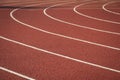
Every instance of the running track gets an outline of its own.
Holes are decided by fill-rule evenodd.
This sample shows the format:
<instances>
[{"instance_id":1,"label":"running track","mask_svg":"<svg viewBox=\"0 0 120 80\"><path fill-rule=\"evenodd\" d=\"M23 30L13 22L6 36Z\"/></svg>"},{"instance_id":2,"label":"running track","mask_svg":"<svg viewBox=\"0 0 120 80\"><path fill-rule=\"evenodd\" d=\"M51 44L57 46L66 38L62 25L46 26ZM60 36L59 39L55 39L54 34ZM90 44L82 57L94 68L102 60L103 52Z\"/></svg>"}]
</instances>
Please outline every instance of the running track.
<instances>
[{"instance_id":1,"label":"running track","mask_svg":"<svg viewBox=\"0 0 120 80\"><path fill-rule=\"evenodd\" d=\"M94 1L90 0L75 2L77 1L69 1L40 1L25 3L12 2L0 4L2 6L17 6L32 7L30 8L17 8L13 9L9 8L0 8L0 66L0 80L119 80L120 78L120 11L120 5L119 7L120 2L116 0L112 1L113 0L105 1Z\"/></svg>"}]
</instances>

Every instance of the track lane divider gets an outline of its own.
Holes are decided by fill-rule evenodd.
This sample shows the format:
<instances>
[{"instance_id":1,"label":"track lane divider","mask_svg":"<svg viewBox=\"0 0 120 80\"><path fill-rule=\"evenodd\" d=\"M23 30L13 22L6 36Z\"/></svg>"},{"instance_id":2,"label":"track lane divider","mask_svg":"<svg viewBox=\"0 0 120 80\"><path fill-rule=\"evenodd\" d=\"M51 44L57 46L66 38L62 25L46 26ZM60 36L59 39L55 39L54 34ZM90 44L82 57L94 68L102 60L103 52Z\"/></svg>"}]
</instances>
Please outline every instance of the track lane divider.
<instances>
[{"instance_id":1,"label":"track lane divider","mask_svg":"<svg viewBox=\"0 0 120 80\"><path fill-rule=\"evenodd\" d=\"M9 69L5 68L1 66L0 65L0 70L2 70L15 75L28 80L35 80L35 79L22 74ZM1 39L1 35L0 37Z\"/></svg>"}]
</instances>

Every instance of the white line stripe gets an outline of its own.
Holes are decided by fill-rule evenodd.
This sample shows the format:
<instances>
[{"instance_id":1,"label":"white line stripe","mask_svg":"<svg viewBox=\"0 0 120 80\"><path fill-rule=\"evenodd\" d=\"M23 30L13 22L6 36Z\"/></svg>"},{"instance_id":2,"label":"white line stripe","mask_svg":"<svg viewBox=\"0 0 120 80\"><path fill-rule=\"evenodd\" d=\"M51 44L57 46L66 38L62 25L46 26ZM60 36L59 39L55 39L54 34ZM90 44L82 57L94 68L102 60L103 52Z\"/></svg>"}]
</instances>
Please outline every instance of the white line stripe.
<instances>
[{"instance_id":1,"label":"white line stripe","mask_svg":"<svg viewBox=\"0 0 120 80\"><path fill-rule=\"evenodd\" d=\"M66 36L64 35L51 32L38 28L33 26L20 21L13 16L13 13L18 10L20 9L15 9L11 11L10 14L11 18L17 22L30 28L40 31L45 33L50 34L61 37L73 40L82 42L94 45L102 47L109 48L115 50L120 50L120 48L113 47L111 46L105 45L98 43L92 42L85 40L80 39L71 37L70 36Z\"/></svg>"},{"instance_id":2,"label":"white line stripe","mask_svg":"<svg viewBox=\"0 0 120 80\"><path fill-rule=\"evenodd\" d=\"M74 7L74 12L80 15L91 19L90 19L99 20L99 21L108 22L108 23L113 23L113 24L120 24L120 22L110 21L110 20L105 20L106 19L96 18L96 17L92 17L93 16L86 15L77 11L77 9L79 7L87 4L90 4L92 2L81 4ZM96 1L95 1L96 2ZM93 3L93 2L92 3Z\"/></svg>"},{"instance_id":3,"label":"white line stripe","mask_svg":"<svg viewBox=\"0 0 120 80\"><path fill-rule=\"evenodd\" d=\"M62 2L62 3L67 1L54 1L52 2L40 3L32 4L24 6L25 7L31 6L44 5L54 3L58 3Z\"/></svg>"},{"instance_id":4,"label":"white line stripe","mask_svg":"<svg viewBox=\"0 0 120 80\"><path fill-rule=\"evenodd\" d=\"M106 8L105 7L110 4L115 2L109 2L107 3L102 6L103 10L107 11L108 12L113 14L120 15L120 13L112 11Z\"/></svg>"},{"instance_id":5,"label":"white line stripe","mask_svg":"<svg viewBox=\"0 0 120 80\"><path fill-rule=\"evenodd\" d=\"M20 5L18 6L29 4L41 3L39 2L43 3L41 1L35 2L36 1L32 2L34 1L30 2L29 1L27 2L23 2L25 3L21 2L14 3L6 4L2 4L5 6L17 6Z\"/></svg>"},{"instance_id":6,"label":"white line stripe","mask_svg":"<svg viewBox=\"0 0 120 80\"><path fill-rule=\"evenodd\" d=\"M44 52L50 54L64 58L78 62L86 64L92 66L96 67L107 70L115 72L120 73L120 70L113 69L108 67L103 66L89 62L78 59L73 58L68 56L62 55L58 53L52 52L47 50L41 49L43 48L38 48L34 46L30 45L20 42L7 38L3 36L0 36L1 39L8 41L13 43L18 44L22 46L24 46L35 50Z\"/></svg>"},{"instance_id":7,"label":"white line stripe","mask_svg":"<svg viewBox=\"0 0 120 80\"><path fill-rule=\"evenodd\" d=\"M58 19L48 14L47 11L48 9L56 6L62 5L64 4L56 4L58 5L54 5L49 7L45 9L44 10L44 14L50 18L57 21L71 25L78 27L87 29L100 32L111 34L118 35L120 36L120 33L116 32L109 31L105 30L98 29L89 27L76 24L70 22L64 21L60 19Z\"/></svg>"},{"instance_id":8,"label":"white line stripe","mask_svg":"<svg viewBox=\"0 0 120 80\"><path fill-rule=\"evenodd\" d=\"M2 70L10 73L18 76L28 80L36 80L32 78L25 75L19 73L11 70L3 67L1 66L0 65L0 70ZM1 35L0 37L1 39Z\"/></svg>"}]
</instances>

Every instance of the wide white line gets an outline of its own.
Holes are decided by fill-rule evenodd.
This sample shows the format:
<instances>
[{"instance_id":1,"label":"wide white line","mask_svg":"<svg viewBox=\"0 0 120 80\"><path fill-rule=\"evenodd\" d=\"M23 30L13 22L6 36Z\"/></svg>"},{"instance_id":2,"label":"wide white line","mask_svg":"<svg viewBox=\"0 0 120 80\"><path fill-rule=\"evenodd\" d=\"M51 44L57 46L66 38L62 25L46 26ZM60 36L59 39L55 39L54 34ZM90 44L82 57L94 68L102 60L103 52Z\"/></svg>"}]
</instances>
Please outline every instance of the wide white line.
<instances>
[{"instance_id":1,"label":"wide white line","mask_svg":"<svg viewBox=\"0 0 120 80\"><path fill-rule=\"evenodd\" d=\"M47 11L48 9L56 6L63 5L65 4L56 4L58 5L54 5L49 7L45 9L44 10L44 14L48 17L54 20L64 23L78 27L87 29L100 32L111 34L118 35L120 36L120 33L116 32L109 31L105 30L98 29L85 26L84 26L77 24L65 21L54 17L48 14Z\"/></svg>"},{"instance_id":2,"label":"wide white line","mask_svg":"<svg viewBox=\"0 0 120 80\"><path fill-rule=\"evenodd\" d=\"M103 66L89 62L78 59L77 59L67 56L57 53L53 52L40 48L30 45L24 43L14 40L7 38L3 36L0 36L1 39L8 41L13 43L18 44L22 46L24 46L35 50L43 52L57 56L67 59L71 60L82 63L92 66L97 67L102 69L111 71L115 72L120 73L120 70L113 69L108 67Z\"/></svg>"},{"instance_id":3,"label":"wide white line","mask_svg":"<svg viewBox=\"0 0 120 80\"><path fill-rule=\"evenodd\" d=\"M120 48L113 47L111 46L105 45L98 43L93 42L81 39L75 38L68 36L67 36L60 34L55 33L44 30L33 26L20 21L21 20L16 19L13 15L14 12L20 9L15 9L11 11L10 14L11 18L15 21L30 28L43 32L49 34L61 37L73 40L82 42L94 45L102 47L111 49L116 50L120 50Z\"/></svg>"},{"instance_id":4,"label":"wide white line","mask_svg":"<svg viewBox=\"0 0 120 80\"><path fill-rule=\"evenodd\" d=\"M120 13L112 11L106 8L105 7L110 4L115 2L109 2L107 3L102 6L103 10L104 10L108 12L116 15L120 15Z\"/></svg>"},{"instance_id":5,"label":"wide white line","mask_svg":"<svg viewBox=\"0 0 120 80\"><path fill-rule=\"evenodd\" d=\"M1 66L0 65L0 70L2 70L15 75L28 80L36 80L32 78L27 76L14 71L3 67ZM0 37L1 39L1 35Z\"/></svg>"},{"instance_id":6,"label":"wide white line","mask_svg":"<svg viewBox=\"0 0 120 80\"><path fill-rule=\"evenodd\" d=\"M97 17L90 16L79 12L79 11L77 11L77 8L84 5L89 4L92 2L84 3L84 4L81 4L74 7L74 9L73 9L75 13L79 14L80 15L88 18L87 18L94 19L94 20L99 20L99 21L108 22L108 23L113 23L113 24L120 24L120 22L111 21L111 20L105 20L106 19L96 18ZM95 1L96 2L96 1ZM92 3L93 3L93 2Z\"/></svg>"}]
</instances>

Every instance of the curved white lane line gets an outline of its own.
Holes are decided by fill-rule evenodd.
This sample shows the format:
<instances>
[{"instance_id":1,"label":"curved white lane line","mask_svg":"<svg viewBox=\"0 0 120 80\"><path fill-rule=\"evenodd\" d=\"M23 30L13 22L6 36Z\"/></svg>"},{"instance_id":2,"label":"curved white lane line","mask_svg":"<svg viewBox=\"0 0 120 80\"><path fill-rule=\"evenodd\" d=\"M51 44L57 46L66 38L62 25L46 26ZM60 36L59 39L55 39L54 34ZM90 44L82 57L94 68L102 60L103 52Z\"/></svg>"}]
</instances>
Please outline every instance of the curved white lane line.
<instances>
[{"instance_id":1,"label":"curved white lane line","mask_svg":"<svg viewBox=\"0 0 120 80\"><path fill-rule=\"evenodd\" d=\"M14 71L3 67L1 66L0 65L0 70L2 70L10 73L20 77L28 80L36 80L32 78L27 76ZM0 37L1 39L1 35Z\"/></svg>"},{"instance_id":2,"label":"curved white lane line","mask_svg":"<svg viewBox=\"0 0 120 80\"><path fill-rule=\"evenodd\" d=\"M84 26L77 24L65 21L54 17L48 14L47 11L48 9L56 6L62 5L64 4L56 4L58 5L54 5L49 7L45 9L44 10L44 14L50 18L57 21L71 25L78 27L87 29L100 32L111 34L118 35L120 36L120 33L116 32L109 31L105 30L98 29L85 26Z\"/></svg>"},{"instance_id":3,"label":"curved white lane line","mask_svg":"<svg viewBox=\"0 0 120 80\"><path fill-rule=\"evenodd\" d=\"M17 19L13 16L13 13L18 10L20 9L15 9L10 12L10 17L15 21L30 28L43 32L49 34L61 37L73 40L82 42L94 45L102 47L111 49L116 50L120 50L120 48L110 46L101 44L99 43L97 43L85 40L77 38L75 38L68 36L60 34L59 34L52 32L42 29L36 27L25 23Z\"/></svg>"},{"instance_id":4,"label":"curved white lane line","mask_svg":"<svg viewBox=\"0 0 120 80\"><path fill-rule=\"evenodd\" d=\"M108 12L116 15L120 15L120 13L112 11L106 8L105 7L110 4L116 2L116 1L112 2L109 2L105 4L102 6L103 10L107 11Z\"/></svg>"},{"instance_id":5,"label":"curved white lane line","mask_svg":"<svg viewBox=\"0 0 120 80\"><path fill-rule=\"evenodd\" d=\"M106 20L106 19L101 19L101 18L98 18L91 16L79 12L79 11L77 11L77 8L84 5L89 4L92 2L84 3L84 4L81 4L74 7L74 9L73 9L75 13L79 14L80 15L91 19L90 19L99 20L99 21L108 22L108 23L113 23L113 24L120 24L120 22L115 22L116 21ZM93 3L93 2L92 3Z\"/></svg>"},{"instance_id":6,"label":"curved white lane line","mask_svg":"<svg viewBox=\"0 0 120 80\"><path fill-rule=\"evenodd\" d=\"M120 73L120 70L113 69L108 67L103 66L89 62L78 59L77 59L67 56L57 53L46 50L45 50L41 48L36 47L31 45L26 44L18 41L7 38L3 36L0 36L1 39L8 41L13 43L18 44L22 46L26 47L39 51L43 52L54 55L60 57L71 60L77 62L83 63L91 66L97 67L102 69L111 71L115 72Z\"/></svg>"}]
</instances>

